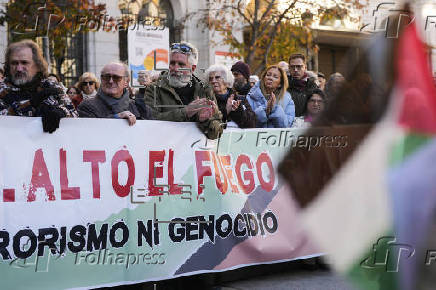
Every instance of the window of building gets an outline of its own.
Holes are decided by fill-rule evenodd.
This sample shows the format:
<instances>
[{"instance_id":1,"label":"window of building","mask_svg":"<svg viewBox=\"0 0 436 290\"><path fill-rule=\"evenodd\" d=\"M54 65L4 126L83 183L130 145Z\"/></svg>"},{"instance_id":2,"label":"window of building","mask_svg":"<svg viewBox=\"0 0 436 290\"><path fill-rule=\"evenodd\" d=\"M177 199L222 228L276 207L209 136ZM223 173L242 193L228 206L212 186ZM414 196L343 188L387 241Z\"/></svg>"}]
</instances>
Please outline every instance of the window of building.
<instances>
[{"instance_id":1,"label":"window of building","mask_svg":"<svg viewBox=\"0 0 436 290\"><path fill-rule=\"evenodd\" d=\"M180 40L181 29L176 27L175 23L173 10L169 0L138 0L134 1L126 0L120 0L117 4L123 15L131 15L136 18L137 16L140 23L148 19L154 22L159 18L159 22L169 28L169 37L170 43L175 42L179 42ZM128 61L127 35L127 31L122 29L119 33L119 43L120 61Z\"/></svg>"}]
</instances>

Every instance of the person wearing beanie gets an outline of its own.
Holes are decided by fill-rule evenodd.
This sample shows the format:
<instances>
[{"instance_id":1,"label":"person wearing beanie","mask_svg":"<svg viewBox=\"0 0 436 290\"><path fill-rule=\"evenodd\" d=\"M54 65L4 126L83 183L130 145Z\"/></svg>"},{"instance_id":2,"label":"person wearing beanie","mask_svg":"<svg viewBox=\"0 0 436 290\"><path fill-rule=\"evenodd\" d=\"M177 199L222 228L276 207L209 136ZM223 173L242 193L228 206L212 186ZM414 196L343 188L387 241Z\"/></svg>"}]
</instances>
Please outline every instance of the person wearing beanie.
<instances>
[{"instance_id":1,"label":"person wearing beanie","mask_svg":"<svg viewBox=\"0 0 436 290\"><path fill-rule=\"evenodd\" d=\"M251 88L249 81L250 73L250 69L248 65L242 61L238 61L231 67L231 71L234 77L234 82L233 89L240 95L247 95Z\"/></svg>"}]
</instances>

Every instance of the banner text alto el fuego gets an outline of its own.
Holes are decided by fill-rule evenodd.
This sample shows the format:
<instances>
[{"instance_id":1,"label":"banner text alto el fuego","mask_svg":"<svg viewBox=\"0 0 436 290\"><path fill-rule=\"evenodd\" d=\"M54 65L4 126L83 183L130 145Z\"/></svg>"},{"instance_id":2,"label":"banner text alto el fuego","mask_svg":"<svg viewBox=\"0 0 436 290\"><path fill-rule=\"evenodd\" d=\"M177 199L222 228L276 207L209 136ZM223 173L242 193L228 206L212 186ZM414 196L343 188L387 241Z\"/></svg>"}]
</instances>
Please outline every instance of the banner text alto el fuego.
<instances>
[{"instance_id":1,"label":"banner text alto el fuego","mask_svg":"<svg viewBox=\"0 0 436 290\"><path fill-rule=\"evenodd\" d=\"M251 194L258 183L263 190L270 192L274 187L276 179L272 161L268 153L264 152L254 158L246 154L241 154L234 158L230 155L218 155L212 151L197 151L193 152L195 157L196 185L198 195L203 194L205 177L210 177L215 180L215 185L221 194L228 192ZM111 180L113 193L120 198L127 197L137 178L135 167L136 162L145 162L141 160L134 160L128 149L117 150L111 157L105 150L83 150L80 159L90 167L90 176L84 172L83 178L88 178L92 180L92 198L101 199L101 188L100 165L107 162L111 163ZM48 201L61 200L77 200L83 198L83 193L86 189L69 185L75 182L68 178L67 151L61 148L59 152L59 180L52 180L50 172L56 168L49 168L44 157L44 149L39 149L34 152L33 162L28 189L24 191L28 203L36 200L36 192L39 188L44 190ZM176 165L174 161L175 149L157 151L156 150L148 151L148 176L142 177L146 182L148 178L148 196L160 196L166 193L170 195L183 194L183 185L175 183L174 169ZM3 202L7 203L16 202L16 188L3 188ZM127 179L126 184L121 184L119 180L119 166L124 163L127 167ZM155 180L164 178L165 174L167 178L165 186L156 184ZM60 191L60 197L55 196L55 185L59 185Z\"/></svg>"}]
</instances>

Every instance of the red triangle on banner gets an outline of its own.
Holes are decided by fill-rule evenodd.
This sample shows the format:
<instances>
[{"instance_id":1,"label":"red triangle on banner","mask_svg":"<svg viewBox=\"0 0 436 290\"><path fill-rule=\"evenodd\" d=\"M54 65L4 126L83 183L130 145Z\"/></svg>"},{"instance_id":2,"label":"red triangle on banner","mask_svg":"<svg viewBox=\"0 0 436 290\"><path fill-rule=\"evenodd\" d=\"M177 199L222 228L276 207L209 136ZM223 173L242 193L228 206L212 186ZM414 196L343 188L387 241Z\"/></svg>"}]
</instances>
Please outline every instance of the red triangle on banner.
<instances>
[{"instance_id":1,"label":"red triangle on banner","mask_svg":"<svg viewBox=\"0 0 436 290\"><path fill-rule=\"evenodd\" d=\"M432 76L429 64L429 59L426 52L425 45L418 36L417 29L414 22L405 29L399 42L397 67L398 77L398 85L404 96L404 101L400 112L399 123L402 126L418 133L431 134L436 134L436 88L433 82Z\"/></svg>"}]
</instances>

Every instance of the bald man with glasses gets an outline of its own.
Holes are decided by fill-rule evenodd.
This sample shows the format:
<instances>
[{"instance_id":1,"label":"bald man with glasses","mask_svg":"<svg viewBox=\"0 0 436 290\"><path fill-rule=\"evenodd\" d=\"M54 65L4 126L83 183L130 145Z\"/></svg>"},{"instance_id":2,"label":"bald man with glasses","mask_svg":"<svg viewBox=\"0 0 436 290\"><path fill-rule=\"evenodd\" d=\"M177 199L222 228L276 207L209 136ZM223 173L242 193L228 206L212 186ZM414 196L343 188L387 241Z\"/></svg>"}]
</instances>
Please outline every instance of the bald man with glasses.
<instances>
[{"instance_id":1,"label":"bald man with glasses","mask_svg":"<svg viewBox=\"0 0 436 290\"><path fill-rule=\"evenodd\" d=\"M101 85L95 98L84 100L78 107L79 116L85 118L111 118L126 119L130 126L134 125L137 119L151 119L151 110L147 105L140 111L137 107L134 101L130 99L129 92L126 88L128 81L129 74L127 66L125 64L117 62L113 62L104 66L101 72Z\"/></svg>"}]
</instances>

